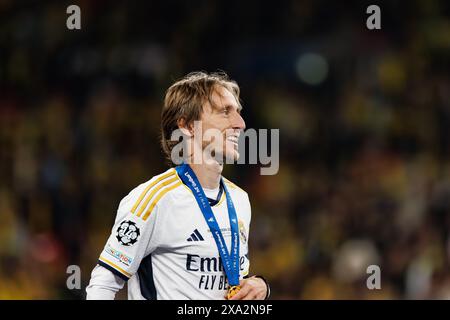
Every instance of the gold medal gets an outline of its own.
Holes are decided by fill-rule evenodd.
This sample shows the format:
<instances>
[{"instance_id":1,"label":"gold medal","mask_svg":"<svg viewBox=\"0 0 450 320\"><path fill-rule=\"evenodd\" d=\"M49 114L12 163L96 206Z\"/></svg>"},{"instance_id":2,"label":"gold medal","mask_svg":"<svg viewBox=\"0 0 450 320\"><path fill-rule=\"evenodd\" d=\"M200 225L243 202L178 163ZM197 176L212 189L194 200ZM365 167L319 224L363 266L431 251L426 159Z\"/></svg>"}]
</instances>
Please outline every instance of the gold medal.
<instances>
[{"instance_id":1,"label":"gold medal","mask_svg":"<svg viewBox=\"0 0 450 320\"><path fill-rule=\"evenodd\" d=\"M241 287L240 285L237 285L233 286L229 286L228 289L227 296L227 300L229 300L236 294L240 291Z\"/></svg>"}]
</instances>

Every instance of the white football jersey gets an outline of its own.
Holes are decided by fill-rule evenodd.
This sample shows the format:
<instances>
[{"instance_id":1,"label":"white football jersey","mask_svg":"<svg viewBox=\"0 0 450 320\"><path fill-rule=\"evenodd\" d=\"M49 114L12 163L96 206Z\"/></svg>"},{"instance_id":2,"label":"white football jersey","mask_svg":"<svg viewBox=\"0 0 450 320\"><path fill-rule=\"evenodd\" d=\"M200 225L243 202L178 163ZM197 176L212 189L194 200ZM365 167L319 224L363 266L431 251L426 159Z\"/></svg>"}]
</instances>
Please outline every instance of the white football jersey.
<instances>
[{"instance_id":1,"label":"white football jersey","mask_svg":"<svg viewBox=\"0 0 450 320\"><path fill-rule=\"evenodd\" d=\"M180 179L175 169L171 168L165 172L140 185L130 192L120 203L112 232L99 258L99 264L128 281L128 299L224 299L227 287L227 280L215 241L192 192ZM240 253L240 279L249 273L248 243L251 209L247 193L224 178L235 208L239 223ZM231 243L231 233L225 193L223 191L220 200L212 208L229 250Z\"/></svg>"}]
</instances>

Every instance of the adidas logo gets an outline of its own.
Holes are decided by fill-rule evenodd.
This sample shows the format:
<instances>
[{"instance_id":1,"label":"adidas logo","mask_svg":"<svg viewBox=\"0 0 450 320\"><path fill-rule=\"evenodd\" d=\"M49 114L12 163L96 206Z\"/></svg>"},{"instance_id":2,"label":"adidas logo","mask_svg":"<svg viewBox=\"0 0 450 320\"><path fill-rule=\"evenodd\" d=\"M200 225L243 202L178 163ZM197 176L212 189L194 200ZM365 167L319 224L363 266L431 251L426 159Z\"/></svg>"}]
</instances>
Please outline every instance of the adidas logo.
<instances>
[{"instance_id":1,"label":"adidas logo","mask_svg":"<svg viewBox=\"0 0 450 320\"><path fill-rule=\"evenodd\" d=\"M200 233L196 228L194 231L187 240L188 241L204 241L204 239Z\"/></svg>"}]
</instances>

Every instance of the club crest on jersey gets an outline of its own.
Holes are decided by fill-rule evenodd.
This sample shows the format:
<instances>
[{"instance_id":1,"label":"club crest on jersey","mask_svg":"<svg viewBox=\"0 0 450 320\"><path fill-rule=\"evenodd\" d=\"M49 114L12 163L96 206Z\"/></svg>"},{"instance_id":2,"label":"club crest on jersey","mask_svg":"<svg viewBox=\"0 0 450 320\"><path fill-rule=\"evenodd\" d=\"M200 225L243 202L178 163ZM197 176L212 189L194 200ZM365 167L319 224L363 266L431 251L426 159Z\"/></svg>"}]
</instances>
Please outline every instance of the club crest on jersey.
<instances>
[{"instance_id":1,"label":"club crest on jersey","mask_svg":"<svg viewBox=\"0 0 450 320\"><path fill-rule=\"evenodd\" d=\"M139 229L134 222L127 220L129 221L123 221L118 228L116 233L116 237L120 244L124 245L125 246L130 246L137 242L138 238L140 234L140 230Z\"/></svg>"},{"instance_id":2,"label":"club crest on jersey","mask_svg":"<svg viewBox=\"0 0 450 320\"><path fill-rule=\"evenodd\" d=\"M238 221L239 229L240 239L243 244L245 244L247 241L247 234L245 226L242 220L240 220Z\"/></svg>"}]
</instances>

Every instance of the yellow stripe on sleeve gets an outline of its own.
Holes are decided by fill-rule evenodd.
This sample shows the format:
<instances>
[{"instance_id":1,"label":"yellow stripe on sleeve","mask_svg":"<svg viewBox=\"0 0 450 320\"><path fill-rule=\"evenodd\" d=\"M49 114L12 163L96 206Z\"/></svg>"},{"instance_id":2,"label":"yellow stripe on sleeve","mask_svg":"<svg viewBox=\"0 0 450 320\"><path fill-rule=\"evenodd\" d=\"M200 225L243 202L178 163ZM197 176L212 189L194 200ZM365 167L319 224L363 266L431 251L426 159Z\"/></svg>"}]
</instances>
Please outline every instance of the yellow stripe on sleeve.
<instances>
[{"instance_id":1,"label":"yellow stripe on sleeve","mask_svg":"<svg viewBox=\"0 0 450 320\"><path fill-rule=\"evenodd\" d=\"M141 202L149 190L158 183L163 180L175 174L176 173L174 169L171 170L171 171L165 174L158 178L147 186L144 191L143 191L135 204L132 209L131 212L134 213Z\"/></svg>"},{"instance_id":2,"label":"yellow stripe on sleeve","mask_svg":"<svg viewBox=\"0 0 450 320\"><path fill-rule=\"evenodd\" d=\"M137 215L137 217L140 217L144 210L147 206L149 202L158 191L165 186L166 186L175 181L178 180L178 177L176 176L172 178L162 182L156 187L152 190L152 191L146 198Z\"/></svg>"},{"instance_id":3,"label":"yellow stripe on sleeve","mask_svg":"<svg viewBox=\"0 0 450 320\"><path fill-rule=\"evenodd\" d=\"M153 209L156 205L159 200L168 192L176 188L182 184L181 180L173 185L162 190L155 199L152 203L147 211L143 217L143 219L145 222L150 215Z\"/></svg>"},{"instance_id":4,"label":"yellow stripe on sleeve","mask_svg":"<svg viewBox=\"0 0 450 320\"><path fill-rule=\"evenodd\" d=\"M101 256L100 255L99 260L109 265L129 278L132 276L132 275L121 268L112 262L105 258Z\"/></svg>"}]
</instances>

